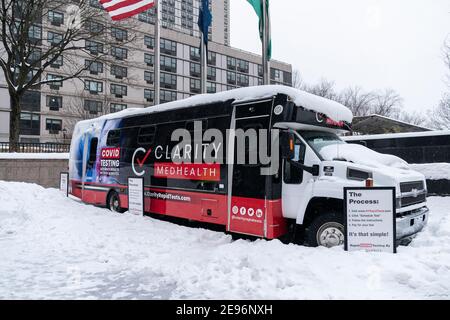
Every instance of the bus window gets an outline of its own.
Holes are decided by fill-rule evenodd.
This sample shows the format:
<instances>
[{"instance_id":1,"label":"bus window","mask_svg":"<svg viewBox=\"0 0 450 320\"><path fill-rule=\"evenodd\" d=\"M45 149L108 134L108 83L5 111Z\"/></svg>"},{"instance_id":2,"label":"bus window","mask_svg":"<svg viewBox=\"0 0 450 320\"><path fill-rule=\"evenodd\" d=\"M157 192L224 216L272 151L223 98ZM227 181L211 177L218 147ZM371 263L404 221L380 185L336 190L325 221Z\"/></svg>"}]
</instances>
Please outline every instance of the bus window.
<instances>
[{"instance_id":1,"label":"bus window","mask_svg":"<svg viewBox=\"0 0 450 320\"><path fill-rule=\"evenodd\" d=\"M120 142L120 137L121 131L119 130L110 130L108 133L107 140L106 142L107 146L111 146L114 147L119 146Z\"/></svg>"},{"instance_id":2,"label":"bus window","mask_svg":"<svg viewBox=\"0 0 450 320\"><path fill-rule=\"evenodd\" d=\"M96 160L97 151L98 139L99 138L92 138L91 141L90 145L88 162L88 166L91 167L95 164Z\"/></svg>"},{"instance_id":3,"label":"bus window","mask_svg":"<svg viewBox=\"0 0 450 320\"><path fill-rule=\"evenodd\" d=\"M141 127L138 134L138 143L142 145L148 144L152 144L154 142L156 133L156 126L152 125L153 126L149 126Z\"/></svg>"},{"instance_id":4,"label":"bus window","mask_svg":"<svg viewBox=\"0 0 450 320\"><path fill-rule=\"evenodd\" d=\"M302 183L303 177L303 170L291 164L291 161L299 162L303 164L305 159L306 146L302 142L296 138L294 147L295 153L295 157L290 161L284 159L284 170L283 174L284 178L284 182L288 184L298 184Z\"/></svg>"}]
</instances>

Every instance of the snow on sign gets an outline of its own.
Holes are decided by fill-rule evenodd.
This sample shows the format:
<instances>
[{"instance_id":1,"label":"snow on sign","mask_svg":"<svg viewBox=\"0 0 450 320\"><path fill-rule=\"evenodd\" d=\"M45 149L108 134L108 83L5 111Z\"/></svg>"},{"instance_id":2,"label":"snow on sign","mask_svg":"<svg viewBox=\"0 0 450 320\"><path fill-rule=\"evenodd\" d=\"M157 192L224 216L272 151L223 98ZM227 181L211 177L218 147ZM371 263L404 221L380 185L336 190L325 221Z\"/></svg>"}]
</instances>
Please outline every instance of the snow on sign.
<instances>
[{"instance_id":1,"label":"snow on sign","mask_svg":"<svg viewBox=\"0 0 450 320\"><path fill-rule=\"evenodd\" d=\"M134 178L128 177L128 209L131 214L142 215L144 214L144 179L141 177L137 177L139 178L133 177Z\"/></svg>"},{"instance_id":2,"label":"snow on sign","mask_svg":"<svg viewBox=\"0 0 450 320\"><path fill-rule=\"evenodd\" d=\"M396 240L395 207L395 187L373 187L369 188L353 187L344 188L344 212L346 233L345 242L345 251L352 251L362 250L370 252L387 252L396 253L395 238Z\"/></svg>"},{"instance_id":3,"label":"snow on sign","mask_svg":"<svg viewBox=\"0 0 450 320\"><path fill-rule=\"evenodd\" d=\"M67 196L68 196L69 176L70 175L66 172L61 172L60 175L60 190Z\"/></svg>"}]
</instances>

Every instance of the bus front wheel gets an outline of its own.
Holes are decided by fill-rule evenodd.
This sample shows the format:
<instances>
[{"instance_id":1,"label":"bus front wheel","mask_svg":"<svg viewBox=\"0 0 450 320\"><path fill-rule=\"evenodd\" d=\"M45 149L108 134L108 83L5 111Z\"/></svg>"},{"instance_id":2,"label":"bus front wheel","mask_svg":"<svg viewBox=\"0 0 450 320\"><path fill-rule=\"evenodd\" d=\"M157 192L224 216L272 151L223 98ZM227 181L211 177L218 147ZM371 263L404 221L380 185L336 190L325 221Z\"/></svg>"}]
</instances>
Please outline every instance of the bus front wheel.
<instances>
[{"instance_id":1,"label":"bus front wheel","mask_svg":"<svg viewBox=\"0 0 450 320\"><path fill-rule=\"evenodd\" d=\"M120 202L119 194L115 191L110 191L107 198L107 206L112 212L123 213L125 210L121 207Z\"/></svg>"},{"instance_id":2,"label":"bus front wheel","mask_svg":"<svg viewBox=\"0 0 450 320\"><path fill-rule=\"evenodd\" d=\"M329 212L316 217L308 227L306 233L306 243L308 246L315 247L319 246L332 247L342 245L344 244L345 231L344 230L344 223L342 215L334 212Z\"/></svg>"}]
</instances>

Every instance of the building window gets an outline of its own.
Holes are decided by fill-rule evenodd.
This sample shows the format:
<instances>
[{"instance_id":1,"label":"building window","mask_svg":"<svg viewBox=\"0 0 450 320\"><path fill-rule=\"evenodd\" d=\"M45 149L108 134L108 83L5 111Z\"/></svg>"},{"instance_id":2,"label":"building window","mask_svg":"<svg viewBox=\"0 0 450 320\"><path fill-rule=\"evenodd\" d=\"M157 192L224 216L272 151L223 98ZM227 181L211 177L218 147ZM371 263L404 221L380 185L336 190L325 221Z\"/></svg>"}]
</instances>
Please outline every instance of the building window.
<instances>
[{"instance_id":1,"label":"building window","mask_svg":"<svg viewBox=\"0 0 450 320\"><path fill-rule=\"evenodd\" d=\"M56 11L50 10L48 13L48 19L51 24L55 26L60 26L60 25L64 24L64 14Z\"/></svg>"},{"instance_id":2,"label":"building window","mask_svg":"<svg viewBox=\"0 0 450 320\"><path fill-rule=\"evenodd\" d=\"M102 103L101 101L91 100L84 100L84 110L88 112L90 114L97 114L102 112Z\"/></svg>"},{"instance_id":3,"label":"building window","mask_svg":"<svg viewBox=\"0 0 450 320\"><path fill-rule=\"evenodd\" d=\"M149 84L153 84L154 82L154 73L150 71L144 71L144 80Z\"/></svg>"},{"instance_id":4,"label":"building window","mask_svg":"<svg viewBox=\"0 0 450 320\"><path fill-rule=\"evenodd\" d=\"M42 27L41 27L37 25L31 25L29 29L28 34L30 42L34 44L40 44L42 39Z\"/></svg>"},{"instance_id":5,"label":"building window","mask_svg":"<svg viewBox=\"0 0 450 320\"><path fill-rule=\"evenodd\" d=\"M212 67L208 67L207 70L207 79L211 81L216 81L216 68Z\"/></svg>"},{"instance_id":6,"label":"building window","mask_svg":"<svg viewBox=\"0 0 450 320\"><path fill-rule=\"evenodd\" d=\"M279 81L281 81L281 71L277 69L271 68L270 71L270 75L272 80Z\"/></svg>"},{"instance_id":7,"label":"building window","mask_svg":"<svg viewBox=\"0 0 450 320\"><path fill-rule=\"evenodd\" d=\"M50 31L48 31L47 36L48 34L48 38L47 39L49 43L53 46L59 45L63 40L63 36L62 34Z\"/></svg>"},{"instance_id":8,"label":"building window","mask_svg":"<svg viewBox=\"0 0 450 320\"><path fill-rule=\"evenodd\" d=\"M127 55L128 51L126 48L117 47L113 46L111 49L111 55L116 58L116 59L121 60L127 59Z\"/></svg>"},{"instance_id":9,"label":"building window","mask_svg":"<svg viewBox=\"0 0 450 320\"><path fill-rule=\"evenodd\" d=\"M60 55L49 65L53 68L59 68L63 66L63 57L64 56ZM54 58L52 57L51 56L49 60L51 60Z\"/></svg>"},{"instance_id":10,"label":"building window","mask_svg":"<svg viewBox=\"0 0 450 320\"><path fill-rule=\"evenodd\" d=\"M192 63L191 61L190 66L190 76L195 77L201 77L201 65L197 63Z\"/></svg>"},{"instance_id":11,"label":"building window","mask_svg":"<svg viewBox=\"0 0 450 320\"><path fill-rule=\"evenodd\" d=\"M127 30L119 28L113 27L111 29L111 33L112 37L116 39L118 41L124 41L128 39L128 37Z\"/></svg>"},{"instance_id":12,"label":"building window","mask_svg":"<svg viewBox=\"0 0 450 320\"><path fill-rule=\"evenodd\" d=\"M284 83L290 86L292 86L292 73L288 72L283 72L283 79Z\"/></svg>"},{"instance_id":13,"label":"building window","mask_svg":"<svg viewBox=\"0 0 450 320\"><path fill-rule=\"evenodd\" d=\"M110 105L110 113L113 113L121 111L127 109L127 105L126 104L112 103Z\"/></svg>"},{"instance_id":14,"label":"building window","mask_svg":"<svg viewBox=\"0 0 450 320\"><path fill-rule=\"evenodd\" d=\"M190 47L190 58L191 60L199 62L201 59L201 55L200 51L198 47Z\"/></svg>"},{"instance_id":15,"label":"building window","mask_svg":"<svg viewBox=\"0 0 450 320\"><path fill-rule=\"evenodd\" d=\"M249 85L249 77L248 75L238 74L237 75L237 85L245 87Z\"/></svg>"},{"instance_id":16,"label":"building window","mask_svg":"<svg viewBox=\"0 0 450 320\"><path fill-rule=\"evenodd\" d=\"M238 59L237 62L237 69L239 72L248 73L249 71L249 62L242 60Z\"/></svg>"},{"instance_id":17,"label":"building window","mask_svg":"<svg viewBox=\"0 0 450 320\"><path fill-rule=\"evenodd\" d=\"M85 22L85 29L91 33L94 34L98 34L102 33L105 27L103 24L96 21L90 20L89 20Z\"/></svg>"},{"instance_id":18,"label":"building window","mask_svg":"<svg viewBox=\"0 0 450 320\"><path fill-rule=\"evenodd\" d=\"M144 99L145 99L149 102L153 102L154 100L154 90L148 89L144 89Z\"/></svg>"},{"instance_id":19,"label":"building window","mask_svg":"<svg viewBox=\"0 0 450 320\"><path fill-rule=\"evenodd\" d=\"M207 93L216 93L217 89L216 88L216 83L211 82L207 82Z\"/></svg>"},{"instance_id":20,"label":"building window","mask_svg":"<svg viewBox=\"0 0 450 320\"><path fill-rule=\"evenodd\" d=\"M62 127L62 120L58 119L53 119L47 118L46 121L46 130L48 130L50 134L57 134L61 131Z\"/></svg>"},{"instance_id":21,"label":"building window","mask_svg":"<svg viewBox=\"0 0 450 320\"><path fill-rule=\"evenodd\" d=\"M169 55L176 56L177 54L177 46L176 42L162 38L160 40L160 47L161 53L167 54Z\"/></svg>"},{"instance_id":22,"label":"building window","mask_svg":"<svg viewBox=\"0 0 450 320\"><path fill-rule=\"evenodd\" d=\"M193 93L200 93L201 89L201 81L198 79L190 79L190 92Z\"/></svg>"},{"instance_id":23,"label":"building window","mask_svg":"<svg viewBox=\"0 0 450 320\"><path fill-rule=\"evenodd\" d=\"M127 96L127 86L124 85L112 84L110 86L110 93L115 95L116 97L120 98L124 96Z\"/></svg>"},{"instance_id":24,"label":"building window","mask_svg":"<svg viewBox=\"0 0 450 320\"><path fill-rule=\"evenodd\" d=\"M125 67L120 66L116 65L112 65L111 68L111 75L115 76L116 78L121 79L127 77L127 68Z\"/></svg>"},{"instance_id":25,"label":"building window","mask_svg":"<svg viewBox=\"0 0 450 320\"><path fill-rule=\"evenodd\" d=\"M147 48L152 49L154 49L154 37L146 35L144 37L144 44Z\"/></svg>"},{"instance_id":26,"label":"building window","mask_svg":"<svg viewBox=\"0 0 450 320\"><path fill-rule=\"evenodd\" d=\"M231 57L227 57L227 69L232 70L236 70L236 59Z\"/></svg>"},{"instance_id":27,"label":"building window","mask_svg":"<svg viewBox=\"0 0 450 320\"><path fill-rule=\"evenodd\" d=\"M154 64L154 55L148 53L144 53L144 61L147 65L148 66L152 66L153 68Z\"/></svg>"},{"instance_id":28,"label":"building window","mask_svg":"<svg viewBox=\"0 0 450 320\"><path fill-rule=\"evenodd\" d=\"M160 102L163 103L169 102L177 100L177 93L173 91L163 90L161 90L160 93Z\"/></svg>"},{"instance_id":29,"label":"building window","mask_svg":"<svg viewBox=\"0 0 450 320\"><path fill-rule=\"evenodd\" d=\"M150 24L154 24L155 22L155 12L154 8L152 8L143 12L138 15L138 20L142 22Z\"/></svg>"},{"instance_id":30,"label":"building window","mask_svg":"<svg viewBox=\"0 0 450 320\"><path fill-rule=\"evenodd\" d=\"M42 55L42 50L39 48L34 48L27 60L27 62L31 65L36 64L36 67L41 66L41 60L40 62Z\"/></svg>"},{"instance_id":31,"label":"building window","mask_svg":"<svg viewBox=\"0 0 450 320\"><path fill-rule=\"evenodd\" d=\"M166 73L161 73L160 76L160 84L162 88L174 89L174 91L177 87L177 76L175 75L170 74Z\"/></svg>"},{"instance_id":32,"label":"building window","mask_svg":"<svg viewBox=\"0 0 450 320\"><path fill-rule=\"evenodd\" d=\"M91 94L95 94L103 92L103 83L101 82L90 80L85 80L85 90L89 91Z\"/></svg>"},{"instance_id":33,"label":"building window","mask_svg":"<svg viewBox=\"0 0 450 320\"><path fill-rule=\"evenodd\" d=\"M227 72L227 84L236 84L236 74L232 72Z\"/></svg>"},{"instance_id":34,"label":"building window","mask_svg":"<svg viewBox=\"0 0 450 320\"><path fill-rule=\"evenodd\" d=\"M174 58L165 56L161 56L160 65L162 70L175 73L177 72L177 60Z\"/></svg>"},{"instance_id":35,"label":"building window","mask_svg":"<svg viewBox=\"0 0 450 320\"><path fill-rule=\"evenodd\" d=\"M215 66L216 64L216 53L214 52L208 51L208 65L212 65Z\"/></svg>"},{"instance_id":36,"label":"building window","mask_svg":"<svg viewBox=\"0 0 450 320\"><path fill-rule=\"evenodd\" d=\"M60 80L62 80L62 76L53 74L47 74L47 80L51 80L55 82L49 82L48 84L50 88L50 89L54 89L57 90L61 87L63 86L63 82Z\"/></svg>"},{"instance_id":37,"label":"building window","mask_svg":"<svg viewBox=\"0 0 450 320\"><path fill-rule=\"evenodd\" d=\"M103 8L99 1L97 0L89 0L90 7L91 6L95 8L102 9L103 9Z\"/></svg>"},{"instance_id":38,"label":"building window","mask_svg":"<svg viewBox=\"0 0 450 320\"><path fill-rule=\"evenodd\" d=\"M104 47L102 43L97 42L89 40L86 40L85 43L85 49L91 54L96 55L104 52Z\"/></svg>"},{"instance_id":39,"label":"building window","mask_svg":"<svg viewBox=\"0 0 450 320\"><path fill-rule=\"evenodd\" d=\"M40 135L40 116L37 114L23 112L20 114L19 131L21 135Z\"/></svg>"},{"instance_id":40,"label":"building window","mask_svg":"<svg viewBox=\"0 0 450 320\"><path fill-rule=\"evenodd\" d=\"M47 96L46 97L46 104L48 108L49 106L49 110L55 111L59 111L60 108L62 108L62 104L63 98L60 96L49 95Z\"/></svg>"},{"instance_id":41,"label":"building window","mask_svg":"<svg viewBox=\"0 0 450 320\"><path fill-rule=\"evenodd\" d=\"M26 111L39 112L41 109L41 93L38 91L34 91L28 90L23 93L23 95L21 99L21 109L22 111Z\"/></svg>"},{"instance_id":42,"label":"building window","mask_svg":"<svg viewBox=\"0 0 450 320\"><path fill-rule=\"evenodd\" d=\"M95 75L101 73L103 73L103 63L98 61L86 60L85 61L85 66L87 70L89 70L90 73Z\"/></svg>"}]
</instances>

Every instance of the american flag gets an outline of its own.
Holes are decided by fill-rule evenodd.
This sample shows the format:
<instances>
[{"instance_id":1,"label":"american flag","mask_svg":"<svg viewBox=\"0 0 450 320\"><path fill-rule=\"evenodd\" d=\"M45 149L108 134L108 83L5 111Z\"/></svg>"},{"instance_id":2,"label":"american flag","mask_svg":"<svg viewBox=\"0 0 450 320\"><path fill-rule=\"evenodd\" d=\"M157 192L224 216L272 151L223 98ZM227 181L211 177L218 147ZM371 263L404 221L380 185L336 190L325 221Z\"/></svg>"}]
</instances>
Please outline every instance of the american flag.
<instances>
[{"instance_id":1,"label":"american flag","mask_svg":"<svg viewBox=\"0 0 450 320\"><path fill-rule=\"evenodd\" d=\"M108 12L112 19L113 20L119 20L123 19L128 18L149 9L154 6L156 0L99 0L99 1L107 12Z\"/></svg>"}]
</instances>

